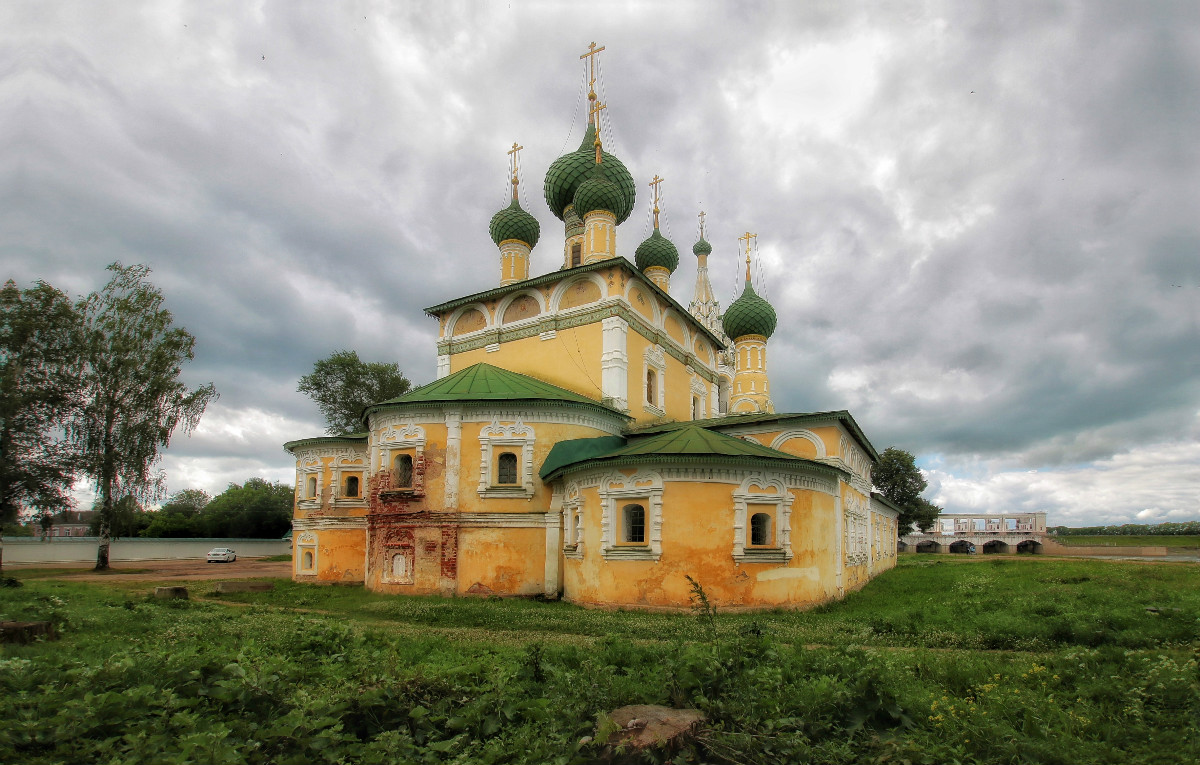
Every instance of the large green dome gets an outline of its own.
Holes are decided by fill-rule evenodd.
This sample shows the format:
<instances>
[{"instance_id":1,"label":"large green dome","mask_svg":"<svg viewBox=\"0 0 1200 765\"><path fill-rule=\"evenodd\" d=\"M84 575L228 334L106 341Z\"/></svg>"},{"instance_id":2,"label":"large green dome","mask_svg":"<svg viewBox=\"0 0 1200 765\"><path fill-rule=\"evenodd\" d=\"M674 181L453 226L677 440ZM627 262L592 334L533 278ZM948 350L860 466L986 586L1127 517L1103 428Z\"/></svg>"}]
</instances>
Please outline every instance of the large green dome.
<instances>
[{"instance_id":1,"label":"large green dome","mask_svg":"<svg viewBox=\"0 0 1200 765\"><path fill-rule=\"evenodd\" d=\"M506 240L514 239L524 242L531 250L536 244L540 235L540 224L533 216L521 208L518 201L515 197L508 207L498 212L492 217L489 228L489 232L493 240L497 245Z\"/></svg>"},{"instance_id":2,"label":"large green dome","mask_svg":"<svg viewBox=\"0 0 1200 765\"><path fill-rule=\"evenodd\" d=\"M722 317L722 324L726 335L734 341L746 335L760 335L769 338L776 328L777 316L770 303L755 293L748 278L743 293L732 303Z\"/></svg>"},{"instance_id":3,"label":"large green dome","mask_svg":"<svg viewBox=\"0 0 1200 765\"><path fill-rule=\"evenodd\" d=\"M602 165L593 165L595 171L585 180L578 185L573 201L574 212L583 219L590 212L597 210L605 210L611 212L618 217L618 223L623 219L619 216L625 199L619 186L608 179Z\"/></svg>"},{"instance_id":4,"label":"large green dome","mask_svg":"<svg viewBox=\"0 0 1200 765\"><path fill-rule=\"evenodd\" d=\"M712 254L712 246L702 236L693 246L692 251L696 256Z\"/></svg>"},{"instance_id":5,"label":"large green dome","mask_svg":"<svg viewBox=\"0 0 1200 765\"><path fill-rule=\"evenodd\" d=\"M635 263L637 268L644 272L647 267L660 266L673 273L679 265L679 252L673 243L661 234L659 228L655 227L652 234L638 246L635 252Z\"/></svg>"},{"instance_id":6,"label":"large green dome","mask_svg":"<svg viewBox=\"0 0 1200 765\"><path fill-rule=\"evenodd\" d=\"M595 127L590 125L578 150L561 156L552 163L545 176L544 189L545 200L555 216L563 221L565 208L573 203L576 191L595 165ZM619 209L613 209L618 225L628 218L634 207L636 198L636 188L631 175L620 160L607 152L602 152L602 161L607 177L620 191Z\"/></svg>"}]
</instances>

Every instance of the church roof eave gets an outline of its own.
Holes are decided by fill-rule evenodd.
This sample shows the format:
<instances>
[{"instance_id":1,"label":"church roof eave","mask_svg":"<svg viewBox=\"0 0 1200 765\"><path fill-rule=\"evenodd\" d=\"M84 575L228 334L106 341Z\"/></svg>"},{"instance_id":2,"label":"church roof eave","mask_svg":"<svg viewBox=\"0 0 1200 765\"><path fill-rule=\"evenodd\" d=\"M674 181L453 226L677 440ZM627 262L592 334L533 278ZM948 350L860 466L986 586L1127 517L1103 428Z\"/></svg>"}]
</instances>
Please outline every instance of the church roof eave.
<instances>
[{"instance_id":1,"label":"church roof eave","mask_svg":"<svg viewBox=\"0 0 1200 765\"><path fill-rule=\"evenodd\" d=\"M350 433L333 436L322 436L290 441L283 444L283 449L294 454L296 449L314 446L322 446L340 444L351 444L355 445L366 444L369 433L363 432L361 433Z\"/></svg>"},{"instance_id":2,"label":"church roof eave","mask_svg":"<svg viewBox=\"0 0 1200 765\"><path fill-rule=\"evenodd\" d=\"M569 473L601 466L607 468L636 467L651 464L692 465L712 465L719 462L721 466L733 466L755 468L813 470L837 479L848 480L850 473L840 468L810 459L795 457L767 457L743 455L683 454L645 455L636 454L619 456L593 458L558 467L541 477L544 483L549 483Z\"/></svg>"},{"instance_id":3,"label":"church roof eave","mask_svg":"<svg viewBox=\"0 0 1200 765\"><path fill-rule=\"evenodd\" d=\"M641 435L674 430L691 425L718 430L741 425L773 422L796 424L835 420L843 425L874 461L878 461L879 454L848 411L843 409L830 411L801 413L764 413L732 414L701 420L653 424L631 430L630 435Z\"/></svg>"},{"instance_id":4,"label":"church roof eave","mask_svg":"<svg viewBox=\"0 0 1200 765\"><path fill-rule=\"evenodd\" d=\"M726 343L695 317L668 293L637 269L635 265L622 256L618 256L571 268L555 271L530 279L472 294L423 309L427 315L436 318L464 305L491 300L511 293L563 279L567 275L594 271L615 265L623 266L637 279L670 305L693 328L699 330L720 349L726 348Z\"/></svg>"}]
</instances>

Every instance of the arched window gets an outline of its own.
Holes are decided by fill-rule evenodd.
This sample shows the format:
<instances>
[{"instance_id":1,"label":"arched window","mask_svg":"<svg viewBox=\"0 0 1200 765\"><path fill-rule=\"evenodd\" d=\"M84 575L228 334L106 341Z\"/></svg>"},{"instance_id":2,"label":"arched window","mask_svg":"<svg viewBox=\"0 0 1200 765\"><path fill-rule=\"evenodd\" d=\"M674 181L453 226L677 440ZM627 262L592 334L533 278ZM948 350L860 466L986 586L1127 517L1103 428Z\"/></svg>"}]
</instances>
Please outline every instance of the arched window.
<instances>
[{"instance_id":1,"label":"arched window","mask_svg":"<svg viewBox=\"0 0 1200 765\"><path fill-rule=\"evenodd\" d=\"M517 458L515 454L510 452L503 452L498 456L497 471L497 484L517 484Z\"/></svg>"},{"instance_id":2,"label":"arched window","mask_svg":"<svg viewBox=\"0 0 1200 765\"><path fill-rule=\"evenodd\" d=\"M701 418L701 402L699 396L693 396L692 401L692 419L697 420Z\"/></svg>"},{"instance_id":3,"label":"arched window","mask_svg":"<svg viewBox=\"0 0 1200 765\"><path fill-rule=\"evenodd\" d=\"M411 488L413 484L413 459L411 455L401 454L394 459L395 484L397 488Z\"/></svg>"},{"instance_id":4,"label":"arched window","mask_svg":"<svg viewBox=\"0 0 1200 765\"><path fill-rule=\"evenodd\" d=\"M302 570L312 570L314 566L314 560L313 551L307 550L302 553L301 566Z\"/></svg>"},{"instance_id":5,"label":"arched window","mask_svg":"<svg viewBox=\"0 0 1200 765\"><path fill-rule=\"evenodd\" d=\"M646 402L656 407L658 402L657 387L657 372L653 369L648 369L646 375Z\"/></svg>"},{"instance_id":6,"label":"arched window","mask_svg":"<svg viewBox=\"0 0 1200 765\"><path fill-rule=\"evenodd\" d=\"M750 529L751 535L750 544L753 546L769 546L773 543L772 536L772 520L770 515L766 513L755 513L751 518Z\"/></svg>"},{"instance_id":7,"label":"arched window","mask_svg":"<svg viewBox=\"0 0 1200 765\"><path fill-rule=\"evenodd\" d=\"M571 250L571 266L574 267L581 265L582 258L581 253L581 244L577 243L572 245Z\"/></svg>"},{"instance_id":8,"label":"arched window","mask_svg":"<svg viewBox=\"0 0 1200 765\"><path fill-rule=\"evenodd\" d=\"M729 404L729 398L730 392L729 383L724 377L718 381L718 413L723 415L728 412Z\"/></svg>"},{"instance_id":9,"label":"arched window","mask_svg":"<svg viewBox=\"0 0 1200 765\"><path fill-rule=\"evenodd\" d=\"M623 531L622 540L627 543L646 543L645 524L645 508L639 504L629 504L622 507L623 525Z\"/></svg>"},{"instance_id":10,"label":"arched window","mask_svg":"<svg viewBox=\"0 0 1200 765\"><path fill-rule=\"evenodd\" d=\"M346 478L344 495L347 497L359 497L359 485L360 479L356 476L349 476Z\"/></svg>"},{"instance_id":11,"label":"arched window","mask_svg":"<svg viewBox=\"0 0 1200 765\"><path fill-rule=\"evenodd\" d=\"M306 489L306 498L315 498L317 493L317 479L314 475L307 478Z\"/></svg>"}]
</instances>

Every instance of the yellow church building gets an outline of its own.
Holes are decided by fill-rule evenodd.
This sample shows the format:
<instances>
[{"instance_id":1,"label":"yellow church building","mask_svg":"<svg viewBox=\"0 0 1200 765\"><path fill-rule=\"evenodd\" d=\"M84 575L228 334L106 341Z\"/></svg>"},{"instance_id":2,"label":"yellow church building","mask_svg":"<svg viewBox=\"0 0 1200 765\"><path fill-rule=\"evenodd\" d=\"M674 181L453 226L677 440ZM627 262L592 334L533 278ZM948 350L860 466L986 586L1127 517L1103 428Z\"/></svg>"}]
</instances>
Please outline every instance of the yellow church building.
<instances>
[{"instance_id":1,"label":"yellow church building","mask_svg":"<svg viewBox=\"0 0 1200 765\"><path fill-rule=\"evenodd\" d=\"M617 230L635 207L635 181L623 162L603 149L593 68L588 96L589 124L580 147L553 162L545 175L544 200L564 225L562 268L531 277L529 255L540 239L540 224L518 204L518 148L511 151L513 202L492 218L489 231L499 250L499 286L425 309L438 323L437 380L397 398L372 405L363 412L364 433L296 440L284 445L297 459L293 578L297 581L359 583L383 593L544 596L592 606L687 607L690 576L701 583L714 604L728 608L800 607L837 598L895 564L897 508L871 492L871 469L879 455L848 412L777 413L771 400L766 350L776 327L776 311L752 289L749 234L745 235L747 267L744 291L723 313L710 285L704 228L693 248L698 267L693 298L686 309L672 295L671 276L680 261L677 248L659 231L659 177L652 179L654 233L635 248L633 263L618 253Z\"/></svg>"}]
</instances>

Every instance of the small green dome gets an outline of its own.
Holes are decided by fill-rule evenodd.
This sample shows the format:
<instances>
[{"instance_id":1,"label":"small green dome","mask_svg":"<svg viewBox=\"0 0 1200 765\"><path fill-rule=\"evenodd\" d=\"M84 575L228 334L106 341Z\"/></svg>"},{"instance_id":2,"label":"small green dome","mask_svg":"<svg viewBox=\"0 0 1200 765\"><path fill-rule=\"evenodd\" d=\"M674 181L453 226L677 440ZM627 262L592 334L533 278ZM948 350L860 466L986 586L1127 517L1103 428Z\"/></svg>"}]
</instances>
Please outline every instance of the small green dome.
<instances>
[{"instance_id":1,"label":"small green dome","mask_svg":"<svg viewBox=\"0 0 1200 765\"><path fill-rule=\"evenodd\" d=\"M593 165L595 171L591 173L589 177L578 185L573 201L575 213L583 218L590 212L597 210L605 210L611 212L618 217L618 224L622 219L620 215L624 200L622 192L619 186L608 179L602 165Z\"/></svg>"},{"instance_id":2,"label":"small green dome","mask_svg":"<svg viewBox=\"0 0 1200 765\"><path fill-rule=\"evenodd\" d=\"M712 251L712 246L702 236L693 246L692 251L697 256L710 254Z\"/></svg>"},{"instance_id":3,"label":"small green dome","mask_svg":"<svg viewBox=\"0 0 1200 765\"><path fill-rule=\"evenodd\" d=\"M564 221L564 209L572 204L578 188L587 178L595 164L595 127L589 125L582 142L577 150L561 156L552 163L545 176L544 195L549 208L557 218ZM619 208L611 210L617 217L617 224L622 223L628 218L634 207L636 199L636 189L632 176L619 159L607 152L602 152L602 163L606 171L607 179L619 188L621 202ZM583 212L576 210L582 218Z\"/></svg>"},{"instance_id":4,"label":"small green dome","mask_svg":"<svg viewBox=\"0 0 1200 765\"><path fill-rule=\"evenodd\" d=\"M748 335L761 335L769 338L776 328L777 316L769 302L756 294L749 280L747 280L743 293L732 303L722 317L722 324L726 335L735 341L739 338Z\"/></svg>"},{"instance_id":5,"label":"small green dome","mask_svg":"<svg viewBox=\"0 0 1200 765\"><path fill-rule=\"evenodd\" d=\"M523 242L532 249L536 244L540 235L540 224L533 216L521 208L518 201L515 197L508 207L498 212L492 217L489 228L489 232L493 240L497 245L506 240L515 239Z\"/></svg>"},{"instance_id":6,"label":"small green dome","mask_svg":"<svg viewBox=\"0 0 1200 765\"><path fill-rule=\"evenodd\" d=\"M653 266L660 266L673 273L679 265L679 252L673 243L661 234L659 228L656 227L651 235L638 246L635 252L635 263L637 268L642 271Z\"/></svg>"}]
</instances>

